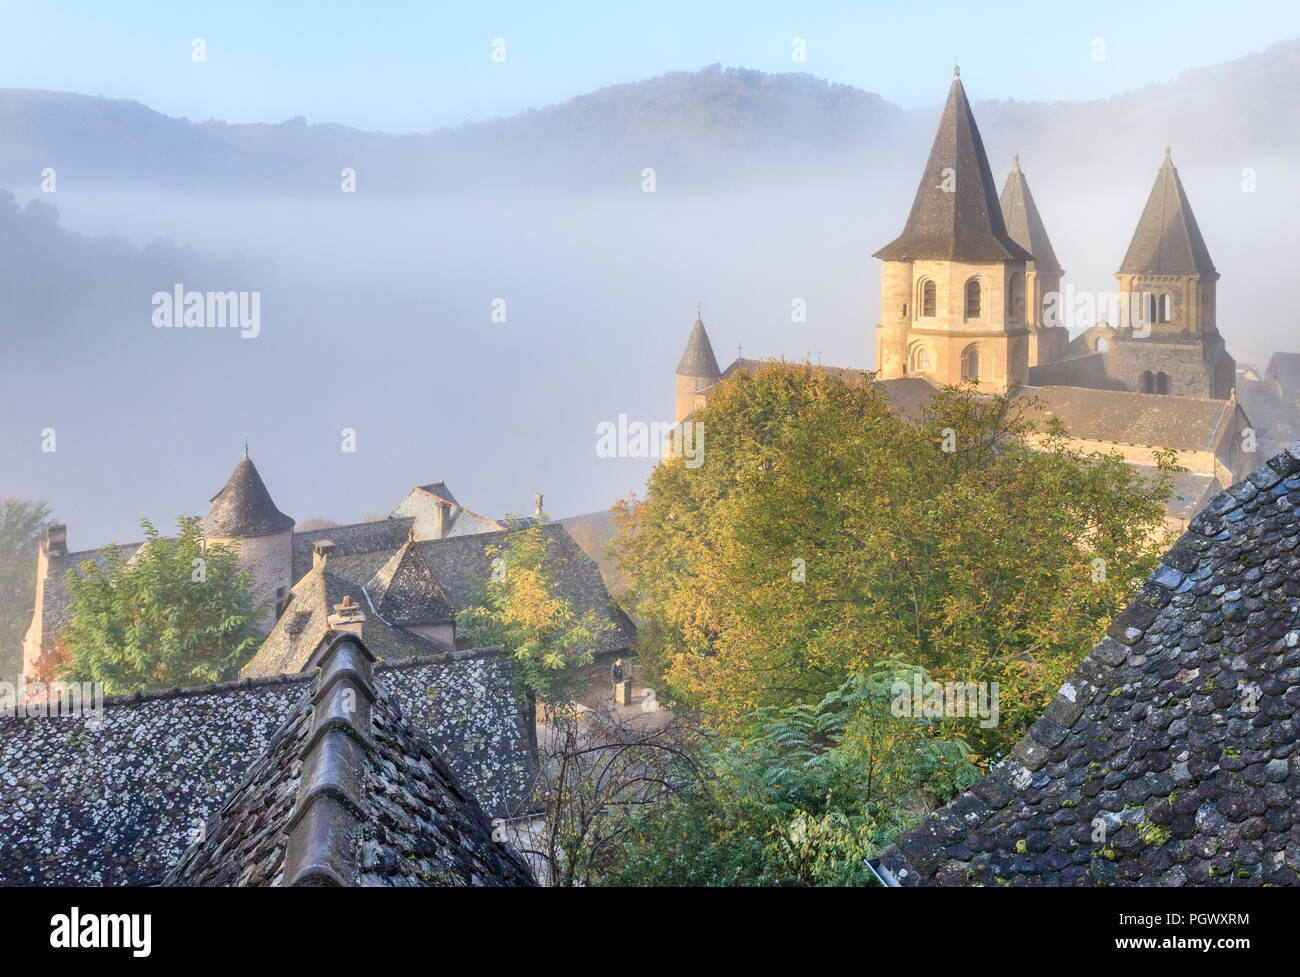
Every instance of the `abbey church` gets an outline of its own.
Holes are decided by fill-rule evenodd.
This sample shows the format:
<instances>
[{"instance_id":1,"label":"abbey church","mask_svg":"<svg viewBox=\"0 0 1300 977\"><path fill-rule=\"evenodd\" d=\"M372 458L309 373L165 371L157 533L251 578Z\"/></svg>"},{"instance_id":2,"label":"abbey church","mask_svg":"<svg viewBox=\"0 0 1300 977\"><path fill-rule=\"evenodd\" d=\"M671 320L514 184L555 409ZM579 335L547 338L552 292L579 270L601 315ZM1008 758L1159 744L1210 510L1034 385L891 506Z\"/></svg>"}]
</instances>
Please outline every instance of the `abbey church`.
<instances>
[{"instance_id":1,"label":"abbey church","mask_svg":"<svg viewBox=\"0 0 1300 977\"><path fill-rule=\"evenodd\" d=\"M1062 287L1063 270L1016 156L1000 196L961 79L956 71L920 184L901 234L874 253L881 263L881 309L876 331L875 380L900 410L913 411L942 386L972 380L988 391L1035 398L1046 414L1059 418L1080 451L1118 452L1142 473L1153 473L1157 451L1173 450L1187 471L1176 476L1167 515L1170 528L1180 531L1208 498L1258 466L1256 434L1236 397L1236 365L1216 327L1216 271L1168 148L1116 275L1117 290L1094 306L1109 315L1072 339L1063 313L1074 290ZM702 321L696 321L676 376L676 420L682 421L706 401L710 387L732 373L757 369L757 360L739 360L719 370ZM862 371L821 367L848 378L862 378Z\"/></svg>"}]
</instances>

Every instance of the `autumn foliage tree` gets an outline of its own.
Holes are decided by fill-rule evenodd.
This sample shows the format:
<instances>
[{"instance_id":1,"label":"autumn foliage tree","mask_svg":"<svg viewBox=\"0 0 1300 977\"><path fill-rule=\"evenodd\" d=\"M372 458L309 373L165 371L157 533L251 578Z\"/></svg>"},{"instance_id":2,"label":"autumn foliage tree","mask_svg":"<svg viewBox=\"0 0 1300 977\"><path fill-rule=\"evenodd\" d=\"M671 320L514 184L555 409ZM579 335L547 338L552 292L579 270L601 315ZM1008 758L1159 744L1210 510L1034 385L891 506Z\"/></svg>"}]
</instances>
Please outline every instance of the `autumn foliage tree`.
<instances>
[{"instance_id":1,"label":"autumn foliage tree","mask_svg":"<svg viewBox=\"0 0 1300 977\"><path fill-rule=\"evenodd\" d=\"M503 646L514 664L514 671L530 720L535 720L537 702L560 702L572 692L580 669L592 663L601 634L613 627L612 622L593 611L577 615L559 580L562 557L556 554L553 540L540 520L508 533L502 545L489 545L485 550L495 569L480 596L457 616L457 630L472 647Z\"/></svg>"},{"instance_id":2,"label":"autumn foliage tree","mask_svg":"<svg viewBox=\"0 0 1300 977\"><path fill-rule=\"evenodd\" d=\"M924 668L937 680L999 683L1001 723L990 730L968 722L960 734L984 755L1009 748L1155 563L1173 458L1161 457L1159 477L1146 480L1117 455L1085 454L1073 448L1058 424L1038 422L1039 406L1030 398L982 394L972 385L944 388L908 419L872 382L841 379L805 365L771 363L720 382L693 420L703 424L705 453L699 468L670 457L654 469L644 497L619 502L613 513L619 531L612 548L633 582L631 598L641 620L641 661L679 701L698 707L723 726L736 724L757 708L818 700L876 662L899 659Z\"/></svg>"},{"instance_id":3,"label":"autumn foliage tree","mask_svg":"<svg viewBox=\"0 0 1300 977\"><path fill-rule=\"evenodd\" d=\"M141 522L146 540L129 558L115 545L102 549L103 565L88 561L68 572L67 582L71 600L71 623L59 634L68 659L57 670L62 680L103 682L107 692L201 685L232 678L251 657L262 637L253 626L261 610L251 590L252 576L240 568L235 553L228 547L206 541L197 523L180 518L177 538L163 538L147 519Z\"/></svg>"}]
</instances>

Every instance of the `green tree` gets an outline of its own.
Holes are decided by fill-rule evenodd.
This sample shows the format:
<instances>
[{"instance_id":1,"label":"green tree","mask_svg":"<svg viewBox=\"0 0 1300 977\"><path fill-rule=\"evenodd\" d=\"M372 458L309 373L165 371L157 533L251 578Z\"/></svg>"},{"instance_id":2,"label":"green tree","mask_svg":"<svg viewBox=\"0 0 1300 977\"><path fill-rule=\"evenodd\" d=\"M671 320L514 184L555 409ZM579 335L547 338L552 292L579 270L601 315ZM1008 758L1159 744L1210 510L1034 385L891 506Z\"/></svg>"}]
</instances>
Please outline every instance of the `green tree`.
<instances>
[{"instance_id":1,"label":"green tree","mask_svg":"<svg viewBox=\"0 0 1300 977\"><path fill-rule=\"evenodd\" d=\"M632 601L645 626L640 633L640 659L678 701L701 708L712 721L731 727L760 707L814 702L874 663L898 657L916 663L943 681L999 683L1001 722L990 730L968 721L961 732L983 756L1006 750L1017 739L1155 562L1173 458L1163 456L1161 476L1148 483L1118 456L1074 451L1058 424L1040 422L1040 405L1030 399L982 394L971 386L945 388L912 420L893 408L868 374L849 382L803 365L766 364L753 375L738 374L719 384L695 419L705 426L705 463L692 470L679 458L668 459L652 472L645 498L618 503L614 551L633 580Z\"/></svg>"},{"instance_id":2,"label":"green tree","mask_svg":"<svg viewBox=\"0 0 1300 977\"><path fill-rule=\"evenodd\" d=\"M605 871L602 882L619 885L867 885L875 882L866 861L927 812L972 784L978 772L970 760L970 746L953 735L953 724L894 712L895 688L929 680L923 669L889 660L856 675L818 702L760 709L746 718L743 733L718 738L704 760L712 775L644 809L622 839L620 857Z\"/></svg>"},{"instance_id":3,"label":"green tree","mask_svg":"<svg viewBox=\"0 0 1300 977\"><path fill-rule=\"evenodd\" d=\"M561 561L541 520L507 534L503 546L489 545L484 552L493 560L494 572L480 596L457 615L457 631L474 646L503 646L514 663L514 671L531 727L535 726L537 702L560 703L572 693L580 670L591 663L601 634L613 627L612 622L594 611L578 616L560 586Z\"/></svg>"},{"instance_id":4,"label":"green tree","mask_svg":"<svg viewBox=\"0 0 1300 977\"><path fill-rule=\"evenodd\" d=\"M0 679L16 677L21 668L21 644L35 602L37 550L49 521L47 502L11 496L0 501Z\"/></svg>"},{"instance_id":5,"label":"green tree","mask_svg":"<svg viewBox=\"0 0 1300 977\"><path fill-rule=\"evenodd\" d=\"M88 561L69 571L66 579L71 599L71 623L60 633L69 657L59 676L72 681L102 681L107 692L200 685L233 678L255 651L261 639L253 624L262 609L253 597L251 573L240 570L235 553L226 546L205 541L198 524L180 517L176 539L163 538L147 519L141 522L146 540L129 560L115 545L101 549L104 566Z\"/></svg>"}]
</instances>

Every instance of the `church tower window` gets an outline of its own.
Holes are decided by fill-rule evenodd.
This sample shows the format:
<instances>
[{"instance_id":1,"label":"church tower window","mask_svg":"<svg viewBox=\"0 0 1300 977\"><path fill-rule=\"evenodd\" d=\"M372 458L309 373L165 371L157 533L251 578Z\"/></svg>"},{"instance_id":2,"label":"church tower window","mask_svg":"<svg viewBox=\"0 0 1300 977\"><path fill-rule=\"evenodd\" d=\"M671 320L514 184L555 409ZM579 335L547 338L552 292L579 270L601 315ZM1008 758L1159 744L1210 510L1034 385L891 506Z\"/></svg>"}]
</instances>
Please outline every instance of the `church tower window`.
<instances>
[{"instance_id":1,"label":"church tower window","mask_svg":"<svg viewBox=\"0 0 1300 977\"><path fill-rule=\"evenodd\" d=\"M978 347L972 346L963 351L961 363L963 380L980 379L980 359Z\"/></svg>"},{"instance_id":2,"label":"church tower window","mask_svg":"<svg viewBox=\"0 0 1300 977\"><path fill-rule=\"evenodd\" d=\"M1156 374L1154 381L1154 392L1159 395L1167 395L1169 391L1168 386L1168 377L1166 373L1162 371Z\"/></svg>"},{"instance_id":3,"label":"church tower window","mask_svg":"<svg viewBox=\"0 0 1300 977\"><path fill-rule=\"evenodd\" d=\"M934 281L930 279L926 279L922 284L921 293L921 317L934 317L936 314L936 285Z\"/></svg>"},{"instance_id":4,"label":"church tower window","mask_svg":"<svg viewBox=\"0 0 1300 977\"><path fill-rule=\"evenodd\" d=\"M982 299L981 286L978 279L970 279L965 285L965 319L980 319L982 312Z\"/></svg>"},{"instance_id":5,"label":"church tower window","mask_svg":"<svg viewBox=\"0 0 1300 977\"><path fill-rule=\"evenodd\" d=\"M1140 375L1139 382L1139 393L1154 393L1154 378L1151 371L1147 370Z\"/></svg>"}]
</instances>

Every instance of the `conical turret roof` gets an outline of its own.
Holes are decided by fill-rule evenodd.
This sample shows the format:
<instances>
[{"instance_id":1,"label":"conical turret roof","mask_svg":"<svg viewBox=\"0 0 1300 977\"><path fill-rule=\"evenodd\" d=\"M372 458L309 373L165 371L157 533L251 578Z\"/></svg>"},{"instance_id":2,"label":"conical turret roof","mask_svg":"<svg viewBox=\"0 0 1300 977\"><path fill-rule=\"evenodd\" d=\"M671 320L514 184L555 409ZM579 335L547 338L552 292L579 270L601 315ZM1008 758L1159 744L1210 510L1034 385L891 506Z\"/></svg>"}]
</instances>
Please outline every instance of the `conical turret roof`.
<instances>
[{"instance_id":1,"label":"conical turret roof","mask_svg":"<svg viewBox=\"0 0 1300 977\"><path fill-rule=\"evenodd\" d=\"M956 72L929 157L903 233L875 254L881 261L929 259L977 261L1030 260L1031 254L1007 234L994 182L982 141L960 79Z\"/></svg>"},{"instance_id":2,"label":"conical turret roof","mask_svg":"<svg viewBox=\"0 0 1300 977\"><path fill-rule=\"evenodd\" d=\"M701 319L697 318L682 357L676 371L676 375L700 378L718 379L721 374L706 331Z\"/></svg>"},{"instance_id":3,"label":"conical turret roof","mask_svg":"<svg viewBox=\"0 0 1300 977\"><path fill-rule=\"evenodd\" d=\"M1168 149L1165 156L1127 252L1119 269L1120 274L1197 275L1218 279L1218 277Z\"/></svg>"},{"instance_id":4,"label":"conical turret roof","mask_svg":"<svg viewBox=\"0 0 1300 977\"><path fill-rule=\"evenodd\" d=\"M276 507L255 466L245 454L221 491L210 500L210 512L199 524L208 537L253 537L280 533L292 529L296 522Z\"/></svg>"},{"instance_id":5,"label":"conical turret roof","mask_svg":"<svg viewBox=\"0 0 1300 977\"><path fill-rule=\"evenodd\" d=\"M1032 255L1038 273L1061 274L1062 270L1055 254L1038 210L1016 156L1015 160L1000 197L1000 208L1005 227L1012 239Z\"/></svg>"}]
</instances>

